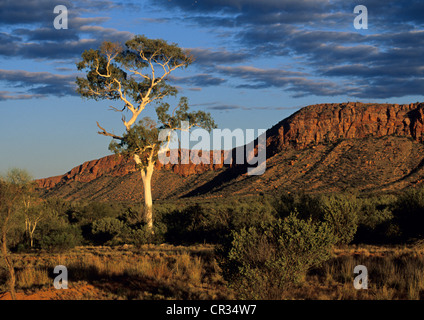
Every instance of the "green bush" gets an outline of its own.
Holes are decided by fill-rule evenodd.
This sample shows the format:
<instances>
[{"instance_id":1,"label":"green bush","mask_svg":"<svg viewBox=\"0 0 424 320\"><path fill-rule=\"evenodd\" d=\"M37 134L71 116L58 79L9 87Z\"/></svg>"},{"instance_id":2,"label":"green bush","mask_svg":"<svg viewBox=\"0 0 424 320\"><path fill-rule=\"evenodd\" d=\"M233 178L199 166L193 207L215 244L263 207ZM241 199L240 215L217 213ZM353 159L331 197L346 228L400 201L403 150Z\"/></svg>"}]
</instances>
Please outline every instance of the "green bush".
<instances>
[{"instance_id":1,"label":"green bush","mask_svg":"<svg viewBox=\"0 0 424 320\"><path fill-rule=\"evenodd\" d=\"M166 227L166 241L173 243L201 243L205 242L212 243L220 243L233 231L252 226L259 226L261 223L275 221L275 209L268 203L263 201L253 200L245 201L235 201L228 203L216 203L212 204L200 203L196 203L180 209L174 210L164 215L161 221Z\"/></svg>"},{"instance_id":2,"label":"green bush","mask_svg":"<svg viewBox=\"0 0 424 320\"><path fill-rule=\"evenodd\" d=\"M397 197L386 195L379 195L377 196L369 196L360 199L360 209L358 217L358 229L355 235L353 242L358 243L375 243L373 244L392 243L396 235L396 227L393 220L394 217L392 211L393 204Z\"/></svg>"},{"instance_id":3,"label":"green bush","mask_svg":"<svg viewBox=\"0 0 424 320\"><path fill-rule=\"evenodd\" d=\"M314 195L302 193L298 194L287 194L283 193L280 197L274 204L275 209L279 217L284 218L288 216L292 212L296 210L300 219L310 219L317 221L327 222L332 228L338 240L337 244L347 244L352 241L357 230L358 224L358 215L360 211L359 203L356 197L348 194L326 195Z\"/></svg>"},{"instance_id":4,"label":"green bush","mask_svg":"<svg viewBox=\"0 0 424 320\"><path fill-rule=\"evenodd\" d=\"M321 197L321 201L322 219L330 225L337 239L337 244L347 244L352 241L357 230L358 224L358 215L360 207L355 196L347 195L332 195Z\"/></svg>"},{"instance_id":5,"label":"green bush","mask_svg":"<svg viewBox=\"0 0 424 320\"><path fill-rule=\"evenodd\" d=\"M209 242L213 242L216 232L218 232L219 226L216 222L217 217L211 209L199 204L194 204L185 208L174 210L163 217L163 220L167 228L166 241L173 243L196 243L208 241Z\"/></svg>"},{"instance_id":6,"label":"green bush","mask_svg":"<svg viewBox=\"0 0 424 320\"><path fill-rule=\"evenodd\" d=\"M276 200L272 203L277 213L280 218L284 218L288 216L296 210L301 218L306 218L313 217L313 219L319 219L322 215L320 200L319 196L309 194L301 193L282 193L279 199Z\"/></svg>"},{"instance_id":7,"label":"green bush","mask_svg":"<svg viewBox=\"0 0 424 320\"><path fill-rule=\"evenodd\" d=\"M301 281L309 269L318 265L330 257L332 245L337 241L331 229L327 223L315 222L310 218L306 220L299 219L296 213L292 213L283 220L279 219L273 223L256 227L245 228L233 234L233 239L230 246L221 248L219 253L223 258L222 267L225 277L241 298L250 299L280 299L283 292L292 285Z\"/></svg>"},{"instance_id":8,"label":"green bush","mask_svg":"<svg viewBox=\"0 0 424 320\"><path fill-rule=\"evenodd\" d=\"M69 220L71 223L84 224L88 224L100 219L107 218L115 218L122 214L124 210L122 206L118 203L92 202L86 203L81 203L73 204L72 208L68 209Z\"/></svg>"},{"instance_id":9,"label":"green bush","mask_svg":"<svg viewBox=\"0 0 424 320\"><path fill-rule=\"evenodd\" d=\"M163 242L163 231L158 228L155 225L154 228L153 233L147 225L141 225L130 229L130 230L128 238L126 239L126 243L131 244L138 246L146 244L159 244Z\"/></svg>"},{"instance_id":10,"label":"green bush","mask_svg":"<svg viewBox=\"0 0 424 320\"><path fill-rule=\"evenodd\" d=\"M118 244L120 239L122 235L126 233L125 231L127 231L124 222L121 221L115 218L104 218L93 222L92 227L92 233L96 242L100 244Z\"/></svg>"},{"instance_id":11,"label":"green bush","mask_svg":"<svg viewBox=\"0 0 424 320\"><path fill-rule=\"evenodd\" d=\"M405 241L415 239L420 239L424 238L424 188L410 189L403 192L398 198L398 199L394 205L393 213L396 224L399 226L402 238Z\"/></svg>"},{"instance_id":12,"label":"green bush","mask_svg":"<svg viewBox=\"0 0 424 320\"><path fill-rule=\"evenodd\" d=\"M83 240L81 233L81 229L76 226L66 225L68 226L63 226L56 229L51 229L46 233L42 235L41 239L39 239L39 246L43 249L50 251L64 251L73 248L82 244Z\"/></svg>"},{"instance_id":13,"label":"green bush","mask_svg":"<svg viewBox=\"0 0 424 320\"><path fill-rule=\"evenodd\" d=\"M276 219L276 212L273 206L269 202L265 201L250 201L248 202L242 202L237 204L233 206L229 205L227 209L229 212L229 229L238 231L239 230L253 226L259 226L263 223L273 223Z\"/></svg>"}]
</instances>

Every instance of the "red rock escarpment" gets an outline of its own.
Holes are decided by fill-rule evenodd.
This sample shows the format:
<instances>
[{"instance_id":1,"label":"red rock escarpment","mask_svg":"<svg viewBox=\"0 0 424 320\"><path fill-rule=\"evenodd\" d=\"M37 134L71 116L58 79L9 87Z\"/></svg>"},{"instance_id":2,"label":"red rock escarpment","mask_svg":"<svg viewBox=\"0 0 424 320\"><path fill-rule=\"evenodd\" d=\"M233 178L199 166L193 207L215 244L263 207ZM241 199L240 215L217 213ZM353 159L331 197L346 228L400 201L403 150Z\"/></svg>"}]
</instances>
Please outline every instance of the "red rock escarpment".
<instances>
[{"instance_id":1,"label":"red rock escarpment","mask_svg":"<svg viewBox=\"0 0 424 320\"><path fill-rule=\"evenodd\" d=\"M110 155L102 158L86 162L74 168L70 171L63 175L47 178L37 180L38 187L44 189L50 189L60 183L78 182L87 183L103 175L118 176L124 176L135 171L136 171L135 162L131 159L127 159L121 156L114 155ZM155 167L158 170L170 170L184 177L194 174L199 174L209 170L218 170L224 166L224 161L228 155L228 152L218 151L207 153L204 157L201 164L195 164L188 160L186 165L185 162L176 164L170 163L164 165L158 161ZM209 154L209 165L205 160ZM221 154L221 160L217 161L219 154ZM178 151L178 157L181 157L181 152Z\"/></svg>"},{"instance_id":2,"label":"red rock escarpment","mask_svg":"<svg viewBox=\"0 0 424 320\"><path fill-rule=\"evenodd\" d=\"M297 112L282 121L267 131L267 157L271 157L280 151L289 148L302 149L312 144L335 141L339 139L348 139L363 138L371 136L377 137L389 135L407 136L423 143L424 133L424 103L400 104L367 104L356 102L348 103L340 103L312 105L301 109ZM135 171L134 161L112 155L97 160L89 161L73 169L64 175L43 179L37 181L40 188L50 189L60 183L66 183L74 181L83 182L89 182L103 175L122 176ZM171 170L175 173L184 176L202 173L209 170L217 170L223 167L223 160L229 152L222 152L221 162L214 164L212 152L210 155L210 164L168 164L164 166L158 162L155 168L160 169Z\"/></svg>"},{"instance_id":3,"label":"red rock escarpment","mask_svg":"<svg viewBox=\"0 0 424 320\"><path fill-rule=\"evenodd\" d=\"M388 135L408 136L417 141L423 142L424 126L424 103L400 104L368 104L351 102L336 104L324 104L314 105L303 108L288 118L282 121L267 132L268 139L267 144L269 148L275 148L277 152L288 147L293 147L301 149L311 144L316 144L329 141L335 141L339 139L362 138L370 136L378 137Z\"/></svg>"}]
</instances>

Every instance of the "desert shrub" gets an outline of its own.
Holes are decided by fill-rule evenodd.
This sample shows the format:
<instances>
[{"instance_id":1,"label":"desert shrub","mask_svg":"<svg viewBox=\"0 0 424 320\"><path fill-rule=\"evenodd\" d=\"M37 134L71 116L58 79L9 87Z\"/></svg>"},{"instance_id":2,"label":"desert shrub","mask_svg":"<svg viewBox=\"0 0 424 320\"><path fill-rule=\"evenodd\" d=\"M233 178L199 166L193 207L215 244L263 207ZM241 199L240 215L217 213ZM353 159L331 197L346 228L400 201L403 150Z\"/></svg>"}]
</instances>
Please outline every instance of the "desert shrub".
<instances>
[{"instance_id":1,"label":"desert shrub","mask_svg":"<svg viewBox=\"0 0 424 320\"><path fill-rule=\"evenodd\" d=\"M251 201L249 202L242 202L236 205L228 207L229 213L229 229L237 231L246 228L253 226L259 226L263 223L272 223L276 218L276 212L273 206L269 202L265 201Z\"/></svg>"},{"instance_id":2,"label":"desert shrub","mask_svg":"<svg viewBox=\"0 0 424 320\"><path fill-rule=\"evenodd\" d=\"M353 243L385 243L392 242L396 234L396 227L393 221L394 215L393 217L392 208L393 204L396 199L394 196L382 195L377 196L369 196L360 199L360 210L358 216L358 229L355 235Z\"/></svg>"},{"instance_id":3,"label":"desert shrub","mask_svg":"<svg viewBox=\"0 0 424 320\"><path fill-rule=\"evenodd\" d=\"M297 218L297 213L292 213L283 220L279 219L270 224L264 224L260 227L244 228L238 232L233 232L233 238L231 243L228 247L223 246L218 252L222 259L222 268L225 277L241 298L252 299L280 299L283 292L292 285L301 281L309 269L318 265L330 257L332 245L336 242L335 236L327 223L315 222L310 218L306 220Z\"/></svg>"},{"instance_id":4,"label":"desert shrub","mask_svg":"<svg viewBox=\"0 0 424 320\"><path fill-rule=\"evenodd\" d=\"M64 250L82 244L83 240L81 233L81 229L77 226L72 226L68 221L67 215L62 212L54 210L49 210L46 217L39 222L34 234L34 243L35 247L45 249L50 251L54 251L54 245L56 242L58 246L57 250ZM67 239L70 241L69 246L66 243ZM65 234L70 231L70 236Z\"/></svg>"},{"instance_id":5,"label":"desert shrub","mask_svg":"<svg viewBox=\"0 0 424 320\"><path fill-rule=\"evenodd\" d=\"M338 240L337 243L342 244L346 244L351 242L357 230L358 224L358 214L360 210L359 202L354 195L346 194L314 195L302 193L296 194L291 194L283 193L278 200L273 203L278 216L282 218L289 216L291 212L298 211L298 217L302 219L307 219L311 218L314 221L328 222L329 226L331 226Z\"/></svg>"},{"instance_id":6,"label":"desert shrub","mask_svg":"<svg viewBox=\"0 0 424 320\"><path fill-rule=\"evenodd\" d=\"M358 223L364 226L374 229L379 225L393 218L392 209L391 207L396 199L396 198L388 196L381 195L379 196L371 196L364 198L360 199L360 211L358 217Z\"/></svg>"},{"instance_id":7,"label":"desert shrub","mask_svg":"<svg viewBox=\"0 0 424 320\"><path fill-rule=\"evenodd\" d=\"M96 221L92 223L92 229L93 239L96 243L101 244L118 244L122 235L126 233L126 228L125 223L115 218L111 218L107 217L109 218L104 218Z\"/></svg>"},{"instance_id":8,"label":"desert shrub","mask_svg":"<svg viewBox=\"0 0 424 320\"><path fill-rule=\"evenodd\" d=\"M49 198L45 200L45 206L46 208L53 216L60 217L68 218L68 213L72 211L72 203L68 201L64 200L60 198Z\"/></svg>"},{"instance_id":9,"label":"desert shrub","mask_svg":"<svg viewBox=\"0 0 424 320\"><path fill-rule=\"evenodd\" d=\"M130 240L127 242L132 244L139 245L147 244L152 242L152 233L150 229L146 226L134 229L131 230Z\"/></svg>"},{"instance_id":10,"label":"desert shrub","mask_svg":"<svg viewBox=\"0 0 424 320\"><path fill-rule=\"evenodd\" d=\"M260 225L261 223L268 222L275 220L274 208L268 203L263 201L252 200L250 201L235 201L227 203L201 203L196 203L180 209L175 210L163 216L162 222L166 227L166 241L173 243L201 243L205 242L212 243L220 243L234 230L238 231L243 228Z\"/></svg>"},{"instance_id":11,"label":"desert shrub","mask_svg":"<svg viewBox=\"0 0 424 320\"><path fill-rule=\"evenodd\" d=\"M273 201L273 205L279 217L284 218L288 216L296 210L301 218L307 218L312 217L315 219L319 219L322 215L322 211L320 205L320 201L319 197L314 195L303 193L282 193L278 199Z\"/></svg>"},{"instance_id":12,"label":"desert shrub","mask_svg":"<svg viewBox=\"0 0 424 320\"><path fill-rule=\"evenodd\" d=\"M122 214L125 208L118 203L110 202L90 202L88 203L78 203L73 205L67 212L69 216L69 221L72 223L76 223L81 225L88 224L100 219L107 218L115 218Z\"/></svg>"},{"instance_id":13,"label":"desert shrub","mask_svg":"<svg viewBox=\"0 0 424 320\"><path fill-rule=\"evenodd\" d=\"M139 226L134 226L129 230L128 235L125 239L125 243L129 244L133 244L136 246L140 246L146 244L160 244L164 242L164 237L163 230L154 225L153 228L153 234L151 229L146 225L137 225Z\"/></svg>"},{"instance_id":14,"label":"desert shrub","mask_svg":"<svg viewBox=\"0 0 424 320\"><path fill-rule=\"evenodd\" d=\"M51 229L44 233L39 240L39 246L43 249L50 251L63 251L74 248L76 246L82 245L83 239L80 228L76 226L69 225L65 225L54 229Z\"/></svg>"},{"instance_id":15,"label":"desert shrub","mask_svg":"<svg viewBox=\"0 0 424 320\"><path fill-rule=\"evenodd\" d=\"M212 240L213 236L213 231L217 226L214 220L214 215L211 210L205 209L205 207L199 204L195 204L184 208L175 210L166 215L163 219L167 227L166 240L172 243L192 243L208 241Z\"/></svg>"},{"instance_id":16,"label":"desert shrub","mask_svg":"<svg viewBox=\"0 0 424 320\"><path fill-rule=\"evenodd\" d=\"M424 188L420 188L418 189L410 189L403 192L398 198L394 205L393 211L394 219L400 229L402 240L417 239L422 239L424 236Z\"/></svg>"},{"instance_id":17,"label":"desert shrub","mask_svg":"<svg viewBox=\"0 0 424 320\"><path fill-rule=\"evenodd\" d=\"M144 209L140 204L136 204L136 205L129 206L123 211L121 215L119 215L118 219L122 221L126 224L129 225L133 225L138 223L143 222L143 217Z\"/></svg>"},{"instance_id":18,"label":"desert shrub","mask_svg":"<svg viewBox=\"0 0 424 320\"><path fill-rule=\"evenodd\" d=\"M164 242L164 235L166 231L163 224L154 222L153 231L149 228L145 222L139 222L141 223L129 224L125 224L120 235L114 239L119 241L120 243L131 244L138 246L146 244L160 244Z\"/></svg>"},{"instance_id":19,"label":"desert shrub","mask_svg":"<svg viewBox=\"0 0 424 320\"><path fill-rule=\"evenodd\" d=\"M358 213L360 209L356 197L351 195L338 194L336 195L322 196L320 200L320 207L322 211L322 217L323 221L327 222L332 229L337 239L337 244L347 244L352 241L357 230L358 224Z\"/></svg>"}]
</instances>

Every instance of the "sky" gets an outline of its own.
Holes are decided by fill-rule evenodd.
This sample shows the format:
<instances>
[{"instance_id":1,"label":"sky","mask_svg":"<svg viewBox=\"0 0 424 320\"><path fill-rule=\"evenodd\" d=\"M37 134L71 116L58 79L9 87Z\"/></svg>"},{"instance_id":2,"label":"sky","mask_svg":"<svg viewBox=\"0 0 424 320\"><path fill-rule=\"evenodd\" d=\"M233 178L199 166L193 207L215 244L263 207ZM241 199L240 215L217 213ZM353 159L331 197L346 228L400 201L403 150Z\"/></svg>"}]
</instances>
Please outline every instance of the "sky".
<instances>
[{"instance_id":1,"label":"sky","mask_svg":"<svg viewBox=\"0 0 424 320\"><path fill-rule=\"evenodd\" d=\"M184 0L100 1L2 0L0 6L0 174L13 167L27 169L35 179L63 174L79 164L111 154L108 148L110 138L97 134L96 121L109 130L121 135L124 131L120 114L110 110L109 106L122 107L118 102L83 100L76 92L75 77L84 75L75 68L84 50L97 49L104 40L123 43L136 35L142 35L154 39L160 38L190 50L196 61L186 69L175 72L170 80L179 90L179 95L188 97L191 110L202 110L210 112L219 128L268 129L302 107L313 104L354 101L382 103L410 103L424 100L424 0L403 1L299 0ZM59 14L53 11L58 5L66 6L68 17L68 29L56 29L53 24ZM356 29L354 22L363 11L355 14L354 9L358 4L367 8L367 29ZM143 111L145 116L155 118L154 105ZM171 105L178 100L169 99Z\"/></svg>"}]
</instances>

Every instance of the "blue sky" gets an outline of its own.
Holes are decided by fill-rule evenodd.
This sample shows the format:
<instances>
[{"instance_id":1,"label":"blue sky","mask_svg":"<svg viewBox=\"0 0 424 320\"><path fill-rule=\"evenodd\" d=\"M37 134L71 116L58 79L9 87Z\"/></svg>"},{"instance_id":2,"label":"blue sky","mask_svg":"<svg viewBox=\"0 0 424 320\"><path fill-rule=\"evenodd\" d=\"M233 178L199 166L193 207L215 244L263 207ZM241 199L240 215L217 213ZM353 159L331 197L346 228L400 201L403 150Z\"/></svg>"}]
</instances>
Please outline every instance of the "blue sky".
<instances>
[{"instance_id":1,"label":"blue sky","mask_svg":"<svg viewBox=\"0 0 424 320\"><path fill-rule=\"evenodd\" d=\"M172 81L179 89L181 95L188 97L193 110L201 109L210 112L220 128L267 129L303 106L320 103L354 101L373 102L409 103L423 100L424 84L424 1L398 1L258 0L147 0L134 2L120 1L72 1L30 0L16 1L2 0L0 7L0 173L12 167L26 168L35 178L59 175L84 162L110 154L108 150L110 139L97 134L96 121L109 130L119 134L124 130L119 114L109 110L107 101L89 101L81 99L75 92L75 77L79 74L75 66L84 50L98 47L103 40L124 42L139 33L151 38L161 38L191 50L197 60L189 68L175 73ZM354 7L360 3L368 8L368 30L354 29ZM52 12L56 5L65 5L68 9L68 29L57 30L52 26L56 15ZM144 115L154 117L153 105Z\"/></svg>"}]
</instances>

